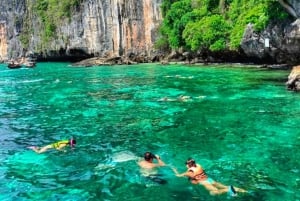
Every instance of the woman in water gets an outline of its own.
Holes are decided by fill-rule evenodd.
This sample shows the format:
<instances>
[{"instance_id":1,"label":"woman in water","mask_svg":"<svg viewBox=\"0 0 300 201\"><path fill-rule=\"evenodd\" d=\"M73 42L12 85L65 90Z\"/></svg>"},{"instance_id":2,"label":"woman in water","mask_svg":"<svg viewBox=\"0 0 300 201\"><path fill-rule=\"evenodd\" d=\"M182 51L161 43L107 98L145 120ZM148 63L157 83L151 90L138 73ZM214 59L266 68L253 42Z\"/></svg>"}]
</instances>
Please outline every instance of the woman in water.
<instances>
[{"instance_id":1,"label":"woman in water","mask_svg":"<svg viewBox=\"0 0 300 201\"><path fill-rule=\"evenodd\" d=\"M27 148L31 149L37 153L41 153L45 152L50 149L52 149L61 150L67 146L74 147L75 147L76 141L74 138L72 138L68 140L64 140L56 142L52 144L47 145L42 147L32 146Z\"/></svg>"},{"instance_id":2,"label":"woman in water","mask_svg":"<svg viewBox=\"0 0 300 201\"><path fill-rule=\"evenodd\" d=\"M207 176L204 170L201 166L202 165L197 164L195 160L191 158L189 158L186 162L187 171L181 174L174 168L172 168L175 173L177 177L188 177L192 184L199 184L203 186L209 191L211 195L217 195L225 193L227 193L232 196L236 196L238 192L247 192L246 190L232 186L227 186L215 181Z\"/></svg>"}]
</instances>

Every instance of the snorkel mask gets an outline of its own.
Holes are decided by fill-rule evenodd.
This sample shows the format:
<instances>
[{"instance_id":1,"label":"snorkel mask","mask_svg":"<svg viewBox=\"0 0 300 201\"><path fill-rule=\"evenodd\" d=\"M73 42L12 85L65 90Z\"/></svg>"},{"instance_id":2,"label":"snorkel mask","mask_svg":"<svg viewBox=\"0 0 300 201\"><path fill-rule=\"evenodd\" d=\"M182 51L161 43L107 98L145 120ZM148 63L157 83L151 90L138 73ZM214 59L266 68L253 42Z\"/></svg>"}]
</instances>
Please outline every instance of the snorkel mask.
<instances>
[{"instance_id":1,"label":"snorkel mask","mask_svg":"<svg viewBox=\"0 0 300 201\"><path fill-rule=\"evenodd\" d=\"M73 137L69 140L70 146L71 147L75 147L76 141Z\"/></svg>"}]
</instances>

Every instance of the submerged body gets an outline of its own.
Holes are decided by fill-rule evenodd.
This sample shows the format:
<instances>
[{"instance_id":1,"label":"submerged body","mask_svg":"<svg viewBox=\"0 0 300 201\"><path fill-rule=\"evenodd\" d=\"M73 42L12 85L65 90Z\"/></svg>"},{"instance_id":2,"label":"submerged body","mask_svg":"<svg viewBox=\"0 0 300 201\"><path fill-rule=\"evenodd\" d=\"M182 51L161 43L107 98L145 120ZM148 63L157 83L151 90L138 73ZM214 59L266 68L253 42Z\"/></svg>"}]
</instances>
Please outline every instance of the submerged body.
<instances>
[{"instance_id":1,"label":"submerged body","mask_svg":"<svg viewBox=\"0 0 300 201\"><path fill-rule=\"evenodd\" d=\"M42 147L32 146L27 148L29 148L36 152L37 153L43 153L49 150L50 149L52 149L61 150L67 146L74 147L76 143L76 140L72 138L69 140L64 140L53 143Z\"/></svg>"},{"instance_id":2,"label":"submerged body","mask_svg":"<svg viewBox=\"0 0 300 201\"><path fill-rule=\"evenodd\" d=\"M161 178L162 175L158 173L158 172L157 168L160 167L165 166L165 164L160 158L158 155L155 155L150 152L146 152L144 155L144 160L140 160L138 163L138 164L140 167L140 173L146 178L156 183L162 184L166 184L167 182L166 180ZM155 163L154 164L153 159L157 159L157 163Z\"/></svg>"},{"instance_id":3,"label":"submerged body","mask_svg":"<svg viewBox=\"0 0 300 201\"><path fill-rule=\"evenodd\" d=\"M228 193L232 196L236 196L238 192L246 192L246 190L236 187L232 186L228 186L214 180L208 177L201 165L197 164L196 165L196 161L192 159L188 159L186 163L187 171L180 174L174 167L173 170L177 177L188 177L192 184L199 184L203 186L209 191L211 195L217 195L221 194Z\"/></svg>"}]
</instances>

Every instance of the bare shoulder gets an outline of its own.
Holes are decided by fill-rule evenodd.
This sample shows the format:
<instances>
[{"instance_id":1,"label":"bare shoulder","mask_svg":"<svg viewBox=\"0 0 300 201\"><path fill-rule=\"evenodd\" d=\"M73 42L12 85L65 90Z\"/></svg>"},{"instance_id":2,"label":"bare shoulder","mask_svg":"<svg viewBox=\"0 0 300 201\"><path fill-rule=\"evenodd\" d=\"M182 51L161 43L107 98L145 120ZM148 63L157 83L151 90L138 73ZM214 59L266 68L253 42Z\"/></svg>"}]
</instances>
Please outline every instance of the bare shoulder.
<instances>
[{"instance_id":1,"label":"bare shoulder","mask_svg":"<svg viewBox=\"0 0 300 201\"><path fill-rule=\"evenodd\" d=\"M203 169L201 165L199 164L197 164L197 167Z\"/></svg>"},{"instance_id":2,"label":"bare shoulder","mask_svg":"<svg viewBox=\"0 0 300 201\"><path fill-rule=\"evenodd\" d=\"M138 164L140 167L146 167L148 164L144 161L139 161Z\"/></svg>"},{"instance_id":3,"label":"bare shoulder","mask_svg":"<svg viewBox=\"0 0 300 201\"><path fill-rule=\"evenodd\" d=\"M158 166L155 165L157 164L150 163L145 161L142 161L138 162L138 164L141 168L150 169Z\"/></svg>"},{"instance_id":4,"label":"bare shoulder","mask_svg":"<svg viewBox=\"0 0 300 201\"><path fill-rule=\"evenodd\" d=\"M142 166L144 162L145 161L140 160L136 163L140 166Z\"/></svg>"}]
</instances>

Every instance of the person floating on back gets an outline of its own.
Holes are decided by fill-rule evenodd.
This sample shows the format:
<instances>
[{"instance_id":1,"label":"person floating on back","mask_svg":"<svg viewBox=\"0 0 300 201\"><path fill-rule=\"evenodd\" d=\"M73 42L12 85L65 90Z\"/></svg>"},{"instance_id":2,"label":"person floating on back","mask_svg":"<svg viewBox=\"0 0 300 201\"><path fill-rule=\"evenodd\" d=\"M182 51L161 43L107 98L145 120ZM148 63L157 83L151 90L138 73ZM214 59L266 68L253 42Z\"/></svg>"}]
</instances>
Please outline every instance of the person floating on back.
<instances>
[{"instance_id":1,"label":"person floating on back","mask_svg":"<svg viewBox=\"0 0 300 201\"><path fill-rule=\"evenodd\" d=\"M192 184L199 184L203 186L209 191L211 195L217 195L225 193L227 193L231 196L236 196L238 192L244 193L247 192L246 190L232 186L227 186L215 181L207 176L204 170L201 166L201 165L197 164L195 160L191 158L189 158L186 162L187 171L183 173L178 173L177 169L173 168L172 168L175 173L176 177L188 177Z\"/></svg>"},{"instance_id":2,"label":"person floating on back","mask_svg":"<svg viewBox=\"0 0 300 201\"><path fill-rule=\"evenodd\" d=\"M76 143L76 140L73 138L72 138L68 140L64 140L56 142L52 144L47 145L42 147L32 146L31 146L27 148L31 149L37 153L41 153L45 152L50 149L52 149L61 150L67 146L74 147L75 147Z\"/></svg>"}]
</instances>

